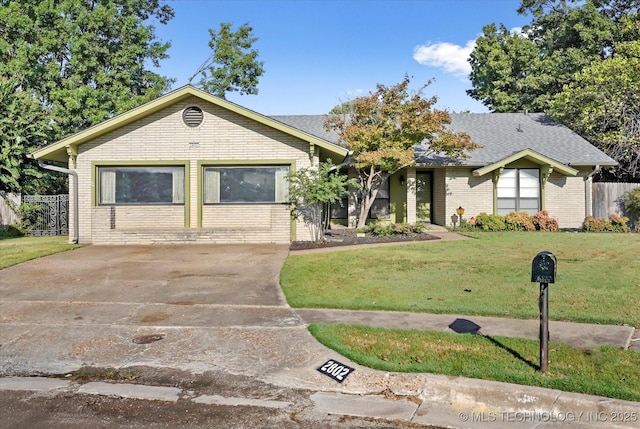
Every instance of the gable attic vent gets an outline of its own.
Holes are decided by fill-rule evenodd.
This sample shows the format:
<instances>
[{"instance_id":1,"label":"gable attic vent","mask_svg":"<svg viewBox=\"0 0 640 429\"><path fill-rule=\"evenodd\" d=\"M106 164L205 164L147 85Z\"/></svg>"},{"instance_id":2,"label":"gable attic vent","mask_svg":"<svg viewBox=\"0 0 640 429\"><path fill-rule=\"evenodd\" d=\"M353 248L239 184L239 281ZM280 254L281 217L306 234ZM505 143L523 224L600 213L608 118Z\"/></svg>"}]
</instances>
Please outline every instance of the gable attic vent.
<instances>
[{"instance_id":1,"label":"gable attic vent","mask_svg":"<svg viewBox=\"0 0 640 429\"><path fill-rule=\"evenodd\" d=\"M202 123L203 119L203 113L202 109L196 106L190 106L185 109L182 114L183 122L189 127L197 127Z\"/></svg>"}]
</instances>

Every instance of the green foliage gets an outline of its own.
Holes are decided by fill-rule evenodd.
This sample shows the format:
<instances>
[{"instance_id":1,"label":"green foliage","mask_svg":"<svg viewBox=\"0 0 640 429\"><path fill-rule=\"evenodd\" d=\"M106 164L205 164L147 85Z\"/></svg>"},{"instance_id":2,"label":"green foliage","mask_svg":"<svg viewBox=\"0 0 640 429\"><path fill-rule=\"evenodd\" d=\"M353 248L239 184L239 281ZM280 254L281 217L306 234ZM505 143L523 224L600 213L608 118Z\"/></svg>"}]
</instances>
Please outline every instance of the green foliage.
<instances>
[{"instance_id":1,"label":"green foliage","mask_svg":"<svg viewBox=\"0 0 640 429\"><path fill-rule=\"evenodd\" d=\"M610 214L609 221L591 216L588 216L583 223L583 230L590 232L612 232L625 233L630 232L630 228L628 225L629 218L622 216L618 216L614 214Z\"/></svg>"},{"instance_id":2,"label":"green foliage","mask_svg":"<svg viewBox=\"0 0 640 429\"><path fill-rule=\"evenodd\" d=\"M619 43L616 47L616 56L595 62L574 75L574 80L563 88L562 92L558 93L550 105L551 112L555 117L564 122L614 159L619 162L619 166L606 169L603 178L622 181L636 181L640 175L640 89L640 41L627 43Z\"/></svg>"},{"instance_id":3,"label":"green foliage","mask_svg":"<svg viewBox=\"0 0 640 429\"><path fill-rule=\"evenodd\" d=\"M243 24L236 32L232 31L232 23L221 23L219 32L209 29L210 38L209 46L212 50L211 56L201 65L192 78L201 73L202 77L198 84L203 89L219 97L224 99L227 93L237 91L241 94L258 94L257 86L260 78L264 73L263 62L258 60L258 51L251 48L258 39L252 35L253 28L247 23Z\"/></svg>"},{"instance_id":4,"label":"green foliage","mask_svg":"<svg viewBox=\"0 0 640 429\"><path fill-rule=\"evenodd\" d=\"M505 224L507 230L516 231L532 231L537 230L530 216L525 212L511 212L505 216Z\"/></svg>"},{"instance_id":5,"label":"green foliage","mask_svg":"<svg viewBox=\"0 0 640 429\"><path fill-rule=\"evenodd\" d=\"M26 161L24 156L38 147L78 131L156 98L169 87L169 81L148 69L149 65L158 66L161 59L165 58L169 44L159 42L149 21L152 17L164 25L173 15L172 9L156 0L120 0L93 2L82 0L50 1L28 0L0 0L0 90L2 94L2 118L11 118L2 123L2 151L8 153L7 158L2 157L3 175L12 178L1 181L4 189L29 191L29 187L45 190L51 184L47 180L37 184L40 175L32 161Z\"/></svg>"},{"instance_id":6,"label":"green foliage","mask_svg":"<svg viewBox=\"0 0 640 429\"><path fill-rule=\"evenodd\" d=\"M517 33L512 33L502 24L498 27L494 24L485 26L470 57L472 89L466 92L496 112L540 111L548 112L619 162L619 167L602 170L601 178L624 181L634 181L640 174L640 137L638 129L640 95L640 41L640 18L636 1L620 0L523 0L518 13L532 15L531 23Z\"/></svg>"},{"instance_id":7,"label":"green foliage","mask_svg":"<svg viewBox=\"0 0 640 429\"><path fill-rule=\"evenodd\" d=\"M635 216L640 217L640 186L629 191L624 194L624 203L623 203L625 211L630 214Z\"/></svg>"},{"instance_id":8,"label":"green foliage","mask_svg":"<svg viewBox=\"0 0 640 429\"><path fill-rule=\"evenodd\" d=\"M39 218L40 218L43 211L42 205L36 204L22 203L18 208L16 212L20 219L20 223L16 226L26 234L35 226L36 226Z\"/></svg>"},{"instance_id":9,"label":"green foliage","mask_svg":"<svg viewBox=\"0 0 640 429\"><path fill-rule=\"evenodd\" d=\"M531 217L532 222L534 225L536 230L541 231L554 232L559 230L559 225L556 219L551 218L546 210L544 210L537 213Z\"/></svg>"},{"instance_id":10,"label":"green foliage","mask_svg":"<svg viewBox=\"0 0 640 429\"><path fill-rule=\"evenodd\" d=\"M526 212L509 212L506 216L498 215L490 215L486 213L479 214L476 219L476 227L484 231L541 231L551 232L560 230L557 220L550 217L547 211L543 210L530 217Z\"/></svg>"},{"instance_id":11,"label":"green foliage","mask_svg":"<svg viewBox=\"0 0 640 429\"><path fill-rule=\"evenodd\" d=\"M32 180L42 177L42 173L38 169L32 160L27 159L27 154L46 141L46 137L50 128L47 124L47 110L39 103L21 89L19 79L0 76L0 192L20 192L25 184Z\"/></svg>"},{"instance_id":12,"label":"green foliage","mask_svg":"<svg viewBox=\"0 0 640 429\"><path fill-rule=\"evenodd\" d=\"M502 231L506 230L505 217L500 215L490 215L486 213L480 213L476 218L476 226L484 231Z\"/></svg>"},{"instance_id":13,"label":"green foliage","mask_svg":"<svg viewBox=\"0 0 640 429\"><path fill-rule=\"evenodd\" d=\"M7 225L6 229L0 229L0 239L7 238L13 238L22 237L26 235L28 233L22 229L20 225L17 224Z\"/></svg>"},{"instance_id":14,"label":"green foliage","mask_svg":"<svg viewBox=\"0 0 640 429\"><path fill-rule=\"evenodd\" d=\"M297 219L302 218L310 229L314 241L320 241L323 236L323 215L326 203L341 203L342 198L349 194L348 186L359 187L358 183L353 179L348 179L345 175L341 174L331 160L330 159L316 167L311 167L299 170L289 175L292 216Z\"/></svg>"},{"instance_id":15,"label":"green foliage","mask_svg":"<svg viewBox=\"0 0 640 429\"><path fill-rule=\"evenodd\" d=\"M365 225L367 216L380 188L392 174L401 169L414 164L414 146L426 140L433 151L455 158L465 156L465 151L473 149L477 147L466 133L454 133L446 127L450 122L450 115L445 111L437 110L433 108L438 98L424 98L421 93L428 84L412 95L409 91L410 78L406 75L401 83L388 87L379 83L375 92L342 104L334 110L341 113L329 115L325 123L325 129L337 131L340 140L352 151L353 166L357 169L361 186L357 227L361 228Z\"/></svg>"},{"instance_id":16,"label":"green foliage","mask_svg":"<svg viewBox=\"0 0 640 429\"><path fill-rule=\"evenodd\" d=\"M358 229L358 232L368 232L374 235L383 237L404 236L410 236L424 233L426 230L426 226L421 223L412 224L406 223L391 223L377 222Z\"/></svg>"},{"instance_id":17,"label":"green foliage","mask_svg":"<svg viewBox=\"0 0 640 429\"><path fill-rule=\"evenodd\" d=\"M588 0L584 2L559 0L525 0L519 10L519 14L532 14L532 22L523 28L521 33L510 33L502 23L498 29L494 23L483 27L483 35L476 41L476 47L470 56L472 89L468 91L469 95L482 102L494 111L503 112L521 111L527 109L533 111L546 111L554 95L562 91L563 86L573 81L574 74L591 64L615 55L617 43L636 40L640 35L638 24L637 7L620 0L609 1L617 9L614 17L602 1Z\"/></svg>"}]
</instances>

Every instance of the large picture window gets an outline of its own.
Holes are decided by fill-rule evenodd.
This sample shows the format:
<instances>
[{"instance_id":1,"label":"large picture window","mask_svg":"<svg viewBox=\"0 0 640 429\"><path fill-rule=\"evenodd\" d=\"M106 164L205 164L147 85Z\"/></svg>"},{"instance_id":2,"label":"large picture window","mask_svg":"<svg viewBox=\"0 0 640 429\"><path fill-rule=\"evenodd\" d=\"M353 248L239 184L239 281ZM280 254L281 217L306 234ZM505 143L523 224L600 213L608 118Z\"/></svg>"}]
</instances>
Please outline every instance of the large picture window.
<instances>
[{"instance_id":1,"label":"large picture window","mask_svg":"<svg viewBox=\"0 0 640 429\"><path fill-rule=\"evenodd\" d=\"M185 170L183 166L130 166L125 167L98 167L99 184L98 182L99 204L129 204L133 205L148 204L184 204L185 186Z\"/></svg>"},{"instance_id":2,"label":"large picture window","mask_svg":"<svg viewBox=\"0 0 640 429\"><path fill-rule=\"evenodd\" d=\"M204 182L203 187L205 204L226 203L289 203L289 184L287 178L289 171L289 166L266 166L246 167L204 167Z\"/></svg>"},{"instance_id":3,"label":"large picture window","mask_svg":"<svg viewBox=\"0 0 640 429\"><path fill-rule=\"evenodd\" d=\"M497 214L501 215L505 215L511 212L518 211L526 212L530 214L534 214L540 211L540 182L538 169L505 169L501 174L498 181L497 190L497 199L498 201Z\"/></svg>"}]
</instances>

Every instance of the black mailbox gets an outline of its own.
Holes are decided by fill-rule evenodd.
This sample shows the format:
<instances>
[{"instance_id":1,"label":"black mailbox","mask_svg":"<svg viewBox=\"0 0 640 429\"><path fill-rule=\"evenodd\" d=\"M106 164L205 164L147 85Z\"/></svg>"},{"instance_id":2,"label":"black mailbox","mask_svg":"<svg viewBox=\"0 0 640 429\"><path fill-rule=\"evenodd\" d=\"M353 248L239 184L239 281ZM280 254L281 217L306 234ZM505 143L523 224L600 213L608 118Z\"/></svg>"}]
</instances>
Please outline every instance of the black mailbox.
<instances>
[{"instance_id":1,"label":"black mailbox","mask_svg":"<svg viewBox=\"0 0 640 429\"><path fill-rule=\"evenodd\" d=\"M557 261L555 256L550 252L544 251L537 254L532 261L531 282L544 283L555 283L556 272L557 268Z\"/></svg>"}]
</instances>

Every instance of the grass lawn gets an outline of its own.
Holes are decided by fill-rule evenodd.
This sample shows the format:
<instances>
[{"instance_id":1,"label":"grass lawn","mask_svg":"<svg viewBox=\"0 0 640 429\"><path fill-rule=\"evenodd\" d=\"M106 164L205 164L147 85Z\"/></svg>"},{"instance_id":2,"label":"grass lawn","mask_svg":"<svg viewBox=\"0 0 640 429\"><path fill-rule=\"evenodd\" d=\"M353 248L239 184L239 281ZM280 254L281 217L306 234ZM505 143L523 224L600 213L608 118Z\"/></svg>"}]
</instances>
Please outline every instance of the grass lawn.
<instances>
[{"instance_id":1,"label":"grass lawn","mask_svg":"<svg viewBox=\"0 0 640 429\"><path fill-rule=\"evenodd\" d=\"M357 326L316 324L309 327L312 334L322 343L361 365L385 371L404 372L424 372L484 379L556 389L640 402L640 353L609 346L604 346L586 350L578 350L564 344L550 342L549 348L549 367L545 374L539 373L539 341L514 338L465 335L430 331L406 330L395 330Z\"/></svg>"},{"instance_id":2,"label":"grass lawn","mask_svg":"<svg viewBox=\"0 0 640 429\"><path fill-rule=\"evenodd\" d=\"M292 254L287 258L279 279L290 306L297 307L384 310L495 316L528 319L537 319L539 315L538 303L539 285L531 282L531 261L538 252L548 250L556 255L558 262L556 283L549 286L549 317L553 320L607 324L628 324L640 328L640 234L510 232L506 233L471 233L471 240L420 243L311 254Z\"/></svg>"},{"instance_id":3,"label":"grass lawn","mask_svg":"<svg viewBox=\"0 0 640 429\"><path fill-rule=\"evenodd\" d=\"M44 236L40 237L28 237L10 238L0 237L0 269L6 268L26 261L56 253L84 246L85 245L69 244L67 236Z\"/></svg>"}]
</instances>

